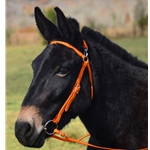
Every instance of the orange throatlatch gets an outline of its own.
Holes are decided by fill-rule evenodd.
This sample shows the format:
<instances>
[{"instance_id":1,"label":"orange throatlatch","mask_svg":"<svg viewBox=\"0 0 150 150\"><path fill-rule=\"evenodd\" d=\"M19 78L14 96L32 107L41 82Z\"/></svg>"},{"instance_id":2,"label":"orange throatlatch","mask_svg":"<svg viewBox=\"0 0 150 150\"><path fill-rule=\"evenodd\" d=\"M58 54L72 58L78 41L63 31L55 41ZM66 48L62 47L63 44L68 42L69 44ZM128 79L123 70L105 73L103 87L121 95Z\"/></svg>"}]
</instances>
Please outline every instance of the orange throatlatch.
<instances>
[{"instance_id":1,"label":"orange throatlatch","mask_svg":"<svg viewBox=\"0 0 150 150\"><path fill-rule=\"evenodd\" d=\"M80 86L81 81L86 67L88 68L90 84L91 84L91 99L93 99L93 86L92 73L91 68L89 63L88 54L88 47L85 41L83 39L83 44L85 52L83 55L77 48L76 48L68 43L61 41L53 41L49 44L60 44L65 46L73 50L83 59L82 66L75 83L73 88L69 96L64 104L61 108L58 113L53 120L49 120L45 125L44 129L47 134L51 135L51 138L55 138L63 141L68 142L78 143L84 145L89 146L100 149L109 150L107 149L116 150L124 150L122 149L117 149L109 148L98 146L93 145L89 143L83 142L82 140L88 136L90 136L89 132L87 135L86 135L77 140L69 137L62 132L63 131L58 130L58 124L65 110L65 112L67 112L71 104L75 98L76 96L79 92L81 87ZM52 122L57 125L56 126L56 127L52 133L49 133L47 130L47 125ZM149 148L143 148L145 149L140 149L142 150L146 150ZM60 136L57 136L58 135Z\"/></svg>"}]
</instances>

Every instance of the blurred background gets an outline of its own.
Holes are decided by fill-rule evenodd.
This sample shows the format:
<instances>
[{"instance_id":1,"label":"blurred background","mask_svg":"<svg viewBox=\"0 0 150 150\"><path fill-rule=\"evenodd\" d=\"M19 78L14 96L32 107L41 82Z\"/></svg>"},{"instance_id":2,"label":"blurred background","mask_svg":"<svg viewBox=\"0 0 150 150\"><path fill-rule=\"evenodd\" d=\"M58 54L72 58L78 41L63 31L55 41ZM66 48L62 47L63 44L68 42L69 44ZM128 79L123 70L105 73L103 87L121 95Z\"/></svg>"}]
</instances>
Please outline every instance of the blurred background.
<instances>
[{"instance_id":1,"label":"blurred background","mask_svg":"<svg viewBox=\"0 0 150 150\"><path fill-rule=\"evenodd\" d=\"M39 6L43 12L51 21L56 22L55 13L53 9L56 6L60 7L66 16L72 17L77 19L80 24L80 28L87 26L102 33L111 40L119 45L125 49L129 52L136 56L141 60L147 63L148 61L148 0L21 0L6 0L6 69L6 150L31 150L31 148L27 148L20 145L15 137L14 132L14 124L16 119L19 112L20 106L27 91L33 76L32 72L31 63L34 58L42 52L46 45L44 40L37 29L34 17L34 7ZM51 139L47 139L45 144L40 150L86 150L86 146L78 145L79 144L65 143L57 140ZM73 138L77 139L88 133L78 117L69 124L63 130L67 135Z\"/></svg>"},{"instance_id":2,"label":"blurred background","mask_svg":"<svg viewBox=\"0 0 150 150\"><path fill-rule=\"evenodd\" d=\"M95 29L96 30L100 31L107 36L111 38L130 37L147 35L148 15L147 5L147 0L104 0L106 1L100 0L43 0L26 0L22 1L18 0L6 0L6 26L7 24L6 30L7 44L20 44L33 43L39 41L39 36L37 31L35 22L34 17L34 7L39 6L48 18L55 22L55 14L53 8L56 6L60 7L66 16L70 16L76 18L80 23L81 27L85 25Z\"/></svg>"}]
</instances>

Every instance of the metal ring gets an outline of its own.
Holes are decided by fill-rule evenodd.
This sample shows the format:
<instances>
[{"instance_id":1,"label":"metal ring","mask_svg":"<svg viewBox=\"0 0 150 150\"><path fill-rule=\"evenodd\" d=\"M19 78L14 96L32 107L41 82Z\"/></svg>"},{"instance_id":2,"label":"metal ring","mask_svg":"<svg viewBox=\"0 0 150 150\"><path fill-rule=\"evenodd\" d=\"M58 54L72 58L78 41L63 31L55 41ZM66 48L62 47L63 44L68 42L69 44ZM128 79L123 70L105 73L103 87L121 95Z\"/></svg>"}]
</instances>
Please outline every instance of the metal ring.
<instances>
[{"instance_id":1,"label":"metal ring","mask_svg":"<svg viewBox=\"0 0 150 150\"><path fill-rule=\"evenodd\" d=\"M83 59L83 63L84 62L89 60L88 57L85 56Z\"/></svg>"},{"instance_id":2,"label":"metal ring","mask_svg":"<svg viewBox=\"0 0 150 150\"><path fill-rule=\"evenodd\" d=\"M54 132L51 133L47 131L47 125L52 122L53 124L53 120L48 120L50 121L46 122L45 126L44 124L44 128L45 132L49 135L52 135L56 133ZM56 129L58 129L58 124L56 124Z\"/></svg>"}]
</instances>

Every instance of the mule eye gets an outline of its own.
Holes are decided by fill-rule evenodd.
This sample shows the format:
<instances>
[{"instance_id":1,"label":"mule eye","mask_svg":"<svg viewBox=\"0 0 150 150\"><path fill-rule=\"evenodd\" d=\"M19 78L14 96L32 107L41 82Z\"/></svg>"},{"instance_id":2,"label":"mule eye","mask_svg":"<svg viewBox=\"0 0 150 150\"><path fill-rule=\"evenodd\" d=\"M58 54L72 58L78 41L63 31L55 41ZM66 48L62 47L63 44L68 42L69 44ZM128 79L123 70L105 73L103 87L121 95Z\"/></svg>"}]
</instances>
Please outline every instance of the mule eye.
<instances>
[{"instance_id":1,"label":"mule eye","mask_svg":"<svg viewBox=\"0 0 150 150\"><path fill-rule=\"evenodd\" d=\"M57 76L61 77L65 77L69 72L67 69L63 68L61 68L57 74Z\"/></svg>"}]
</instances>

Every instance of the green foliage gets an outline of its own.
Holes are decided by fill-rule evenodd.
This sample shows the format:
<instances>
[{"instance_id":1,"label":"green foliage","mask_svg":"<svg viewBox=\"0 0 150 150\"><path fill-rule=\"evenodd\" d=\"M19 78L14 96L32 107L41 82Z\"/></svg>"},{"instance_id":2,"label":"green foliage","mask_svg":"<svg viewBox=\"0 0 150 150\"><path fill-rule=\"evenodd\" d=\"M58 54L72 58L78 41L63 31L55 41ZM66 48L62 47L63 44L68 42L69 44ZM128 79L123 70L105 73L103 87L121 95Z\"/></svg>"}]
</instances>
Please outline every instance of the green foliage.
<instances>
[{"instance_id":1,"label":"green foliage","mask_svg":"<svg viewBox=\"0 0 150 150\"><path fill-rule=\"evenodd\" d=\"M148 14L146 15L139 20L138 21L138 25L139 23L140 28L143 28L148 26Z\"/></svg>"},{"instance_id":2,"label":"green foliage","mask_svg":"<svg viewBox=\"0 0 150 150\"><path fill-rule=\"evenodd\" d=\"M49 20L55 24L56 24L56 17L54 9L51 7L49 8L44 11L45 17L49 19ZM44 39L43 38L42 44L47 44L47 41Z\"/></svg>"},{"instance_id":3,"label":"green foliage","mask_svg":"<svg viewBox=\"0 0 150 150\"><path fill-rule=\"evenodd\" d=\"M6 43L7 45L11 44L11 40L10 40L12 33L13 35L14 30L11 28L6 28Z\"/></svg>"},{"instance_id":4,"label":"green foliage","mask_svg":"<svg viewBox=\"0 0 150 150\"><path fill-rule=\"evenodd\" d=\"M50 20L55 24L56 24L56 15L54 9L50 7L50 8L47 9L45 13L46 17Z\"/></svg>"},{"instance_id":5,"label":"green foliage","mask_svg":"<svg viewBox=\"0 0 150 150\"><path fill-rule=\"evenodd\" d=\"M135 6L134 11L134 17L136 24L140 27L141 31L141 34L143 37L144 33L144 32L146 28L148 25L148 15L146 11L147 7L143 1L142 0L138 0Z\"/></svg>"}]
</instances>

